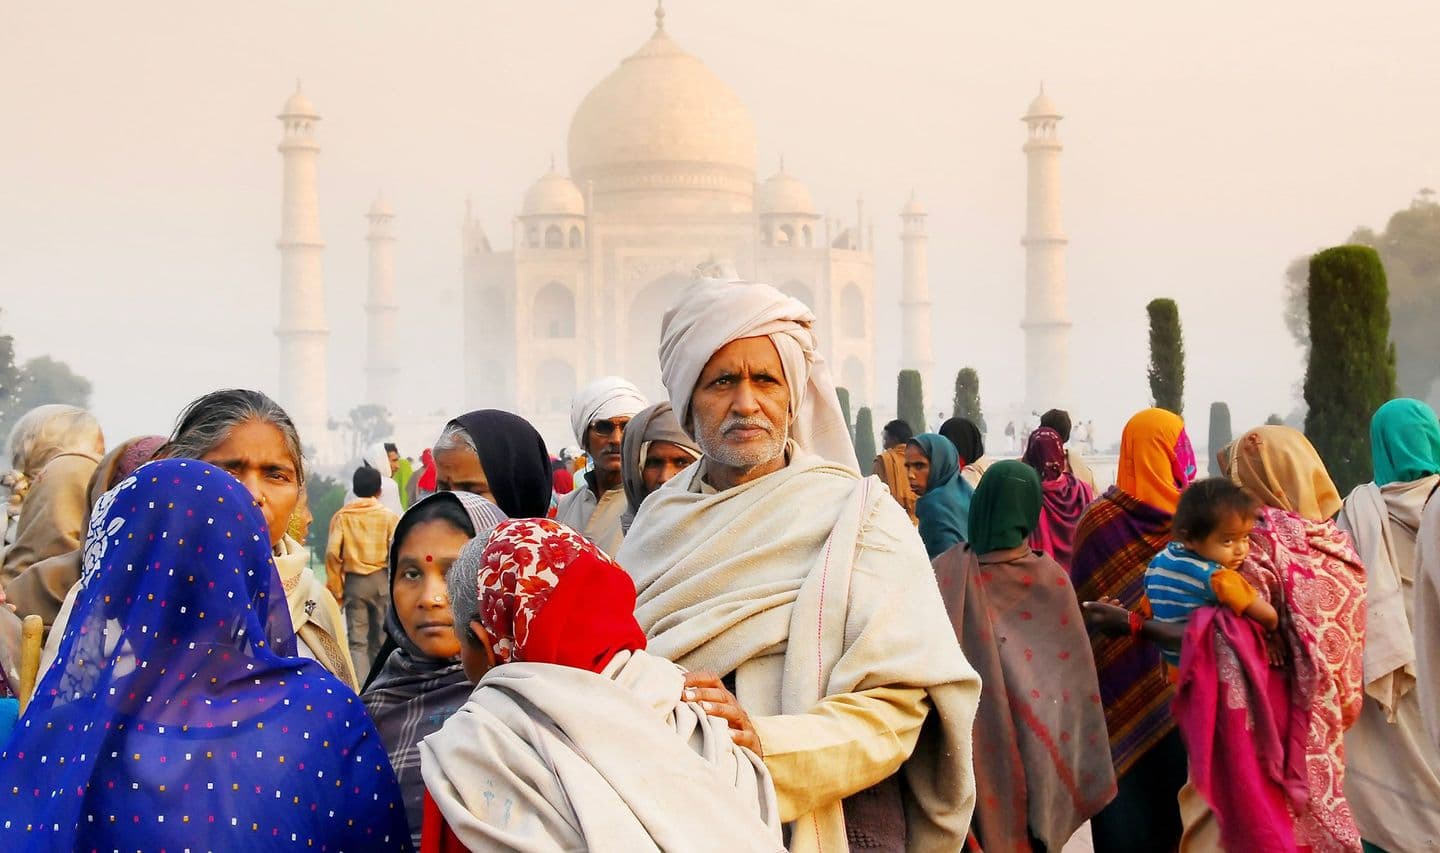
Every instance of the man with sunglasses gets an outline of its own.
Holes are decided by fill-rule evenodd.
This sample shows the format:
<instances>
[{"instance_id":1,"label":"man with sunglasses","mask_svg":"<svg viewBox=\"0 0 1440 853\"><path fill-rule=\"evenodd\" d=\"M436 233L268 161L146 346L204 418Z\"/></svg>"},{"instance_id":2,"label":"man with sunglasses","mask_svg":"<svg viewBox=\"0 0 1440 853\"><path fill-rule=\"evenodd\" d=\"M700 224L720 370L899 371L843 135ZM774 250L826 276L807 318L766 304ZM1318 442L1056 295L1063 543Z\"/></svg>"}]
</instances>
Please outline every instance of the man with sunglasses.
<instances>
[{"instance_id":1,"label":"man with sunglasses","mask_svg":"<svg viewBox=\"0 0 1440 853\"><path fill-rule=\"evenodd\" d=\"M614 554L623 539L621 520L628 505L623 486L622 440L625 426L635 414L648 406L649 402L635 385L619 377L611 376L598 379L576 393L572 399L571 424L581 448L591 460L590 470L576 484L576 488L561 499L557 509L557 520L582 533L608 554Z\"/></svg>"}]
</instances>

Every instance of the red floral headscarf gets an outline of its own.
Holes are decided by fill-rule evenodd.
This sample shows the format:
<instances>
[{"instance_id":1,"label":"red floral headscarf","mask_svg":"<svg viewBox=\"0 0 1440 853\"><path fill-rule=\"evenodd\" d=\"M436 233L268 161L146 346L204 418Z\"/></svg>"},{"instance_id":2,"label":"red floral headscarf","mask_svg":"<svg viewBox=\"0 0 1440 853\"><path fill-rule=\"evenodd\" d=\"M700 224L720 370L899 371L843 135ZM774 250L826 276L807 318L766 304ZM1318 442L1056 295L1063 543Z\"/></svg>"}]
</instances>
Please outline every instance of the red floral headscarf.
<instances>
[{"instance_id":1,"label":"red floral headscarf","mask_svg":"<svg viewBox=\"0 0 1440 853\"><path fill-rule=\"evenodd\" d=\"M517 661L557 664L600 672L619 651L645 649L646 637L633 616L636 594L633 582L619 565L587 539L569 527L549 519L513 519L498 524L482 554L477 583L479 619L498 663Z\"/></svg>"}]
</instances>

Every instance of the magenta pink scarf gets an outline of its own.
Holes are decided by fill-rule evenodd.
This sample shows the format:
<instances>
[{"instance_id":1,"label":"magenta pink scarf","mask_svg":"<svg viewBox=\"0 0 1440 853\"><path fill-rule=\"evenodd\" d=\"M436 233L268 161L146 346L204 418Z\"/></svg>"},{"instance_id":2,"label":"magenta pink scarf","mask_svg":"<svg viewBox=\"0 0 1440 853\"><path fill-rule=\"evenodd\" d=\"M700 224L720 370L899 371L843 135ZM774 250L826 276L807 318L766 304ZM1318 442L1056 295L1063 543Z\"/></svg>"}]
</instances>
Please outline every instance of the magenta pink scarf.
<instances>
[{"instance_id":1,"label":"magenta pink scarf","mask_svg":"<svg viewBox=\"0 0 1440 853\"><path fill-rule=\"evenodd\" d=\"M1308 807L1309 793L1306 765L1306 742L1309 714L1297 691L1292 691L1285 670L1269 667L1266 643L1260 625L1223 607L1204 607L1192 614L1183 642L1179 680L1172 709L1189 757L1189 779L1216 815L1225 849L1271 852L1298 851L1293 812L1302 812Z\"/></svg>"},{"instance_id":2,"label":"magenta pink scarf","mask_svg":"<svg viewBox=\"0 0 1440 853\"><path fill-rule=\"evenodd\" d=\"M1094 495L1089 485L1080 481L1067 471L1059 477L1042 483L1042 509L1039 523L1030 540L1032 547L1048 555L1068 572L1072 561L1075 533L1084 510L1094 501Z\"/></svg>"}]
</instances>

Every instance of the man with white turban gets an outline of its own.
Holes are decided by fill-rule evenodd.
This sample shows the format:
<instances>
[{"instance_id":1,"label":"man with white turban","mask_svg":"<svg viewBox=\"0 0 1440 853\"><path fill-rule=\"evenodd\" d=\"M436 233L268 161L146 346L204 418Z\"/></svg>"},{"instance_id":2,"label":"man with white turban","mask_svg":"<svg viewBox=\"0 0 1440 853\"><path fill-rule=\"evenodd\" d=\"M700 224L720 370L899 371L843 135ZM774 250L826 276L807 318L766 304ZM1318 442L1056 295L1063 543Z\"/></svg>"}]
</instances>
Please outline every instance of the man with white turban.
<instances>
[{"instance_id":1,"label":"man with white turban","mask_svg":"<svg viewBox=\"0 0 1440 853\"><path fill-rule=\"evenodd\" d=\"M625 426L633 416L648 406L649 402L636 386L620 377L608 376L596 380L574 394L571 405L571 425L580 446L592 461L591 469L573 491L564 496L558 504L556 519L574 530L579 531L608 554L615 554L623 538L622 519L628 506L623 486L622 440Z\"/></svg>"},{"instance_id":2,"label":"man with white turban","mask_svg":"<svg viewBox=\"0 0 1440 853\"><path fill-rule=\"evenodd\" d=\"M971 768L971 734L980 681L959 650L922 542L906 515L875 477L861 478L828 369L817 351L810 309L766 284L701 280L691 285L664 319L660 355L663 380L680 423L701 447L703 457L647 498L617 558L637 582L637 619L649 637L649 649L688 668L686 695L729 721L734 739L762 756L773 778L791 851L870 849L959 850L963 845L976 795Z\"/></svg>"}]
</instances>

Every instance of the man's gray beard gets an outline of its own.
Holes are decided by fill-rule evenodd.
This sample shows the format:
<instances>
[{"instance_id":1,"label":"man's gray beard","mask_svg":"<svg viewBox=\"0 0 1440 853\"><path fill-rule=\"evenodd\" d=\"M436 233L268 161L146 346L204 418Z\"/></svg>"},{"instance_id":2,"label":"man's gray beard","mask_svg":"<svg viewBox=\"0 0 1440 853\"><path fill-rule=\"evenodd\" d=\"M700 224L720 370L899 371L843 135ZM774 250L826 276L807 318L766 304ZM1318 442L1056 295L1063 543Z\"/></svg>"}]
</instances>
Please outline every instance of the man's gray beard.
<instances>
[{"instance_id":1,"label":"man's gray beard","mask_svg":"<svg viewBox=\"0 0 1440 853\"><path fill-rule=\"evenodd\" d=\"M717 464L732 468L746 470L768 463L783 455L786 445L786 432L777 429L768 419L761 417L748 418L728 418L715 429L702 428L696 438L705 458ZM756 446L737 447L727 441L724 434L726 430L741 425L766 429L768 440Z\"/></svg>"}]
</instances>

